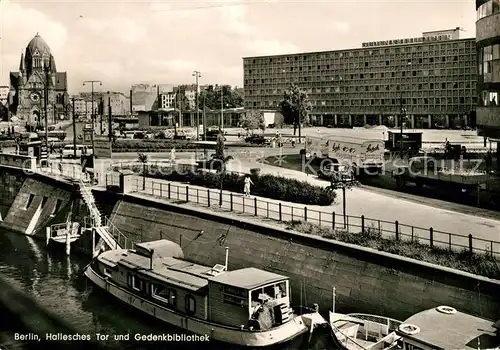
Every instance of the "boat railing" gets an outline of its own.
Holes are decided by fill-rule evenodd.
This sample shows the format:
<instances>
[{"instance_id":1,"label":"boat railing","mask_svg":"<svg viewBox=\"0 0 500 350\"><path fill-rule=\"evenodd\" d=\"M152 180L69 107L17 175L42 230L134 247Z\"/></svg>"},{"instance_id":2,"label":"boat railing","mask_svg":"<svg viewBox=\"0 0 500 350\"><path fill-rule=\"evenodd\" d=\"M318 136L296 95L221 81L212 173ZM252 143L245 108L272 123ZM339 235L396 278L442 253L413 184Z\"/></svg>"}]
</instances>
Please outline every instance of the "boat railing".
<instances>
[{"instance_id":1,"label":"boat railing","mask_svg":"<svg viewBox=\"0 0 500 350\"><path fill-rule=\"evenodd\" d=\"M105 222L105 226L107 226L109 231L113 237L118 243L118 245L126 249L128 248L127 243L127 236L122 233L111 221L106 215L104 218Z\"/></svg>"},{"instance_id":2,"label":"boat railing","mask_svg":"<svg viewBox=\"0 0 500 350\"><path fill-rule=\"evenodd\" d=\"M335 326L334 322L330 322L330 325L332 329L333 333L333 335L339 343L340 343L345 347L349 349L353 349L366 350L368 349L364 347L349 336L337 327Z\"/></svg>"},{"instance_id":3,"label":"boat railing","mask_svg":"<svg viewBox=\"0 0 500 350\"><path fill-rule=\"evenodd\" d=\"M364 321L368 321L379 324L383 325L387 325L390 332L397 330L398 328L402 323L401 321L386 317L377 315L366 314L358 313L352 313L347 315Z\"/></svg>"}]
</instances>

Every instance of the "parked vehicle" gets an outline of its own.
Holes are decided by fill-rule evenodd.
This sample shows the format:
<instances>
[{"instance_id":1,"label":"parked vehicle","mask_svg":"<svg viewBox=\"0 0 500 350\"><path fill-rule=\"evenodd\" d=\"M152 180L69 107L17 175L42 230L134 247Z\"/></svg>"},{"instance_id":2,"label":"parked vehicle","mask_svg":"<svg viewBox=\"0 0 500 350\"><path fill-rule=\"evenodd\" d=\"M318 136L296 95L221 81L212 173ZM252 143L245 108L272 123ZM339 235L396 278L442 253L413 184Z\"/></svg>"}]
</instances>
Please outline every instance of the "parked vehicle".
<instances>
[{"instance_id":1,"label":"parked vehicle","mask_svg":"<svg viewBox=\"0 0 500 350\"><path fill-rule=\"evenodd\" d=\"M267 145L271 143L270 140L261 135L256 135L254 134L245 138L245 142L247 142L253 144L263 145Z\"/></svg>"},{"instance_id":2,"label":"parked vehicle","mask_svg":"<svg viewBox=\"0 0 500 350\"><path fill-rule=\"evenodd\" d=\"M226 247L226 265L217 264L213 267L202 266L185 260L181 247L168 239L136 244L134 249L118 249L102 252L84 271L85 276L98 287L125 303L166 323L174 325L186 331L201 335L208 335L210 339L240 346L261 347L287 342L310 330L318 319L327 324L317 311L300 315L290 306L290 283L288 277L255 268L244 268L228 272L228 251Z\"/></svg>"},{"instance_id":3,"label":"parked vehicle","mask_svg":"<svg viewBox=\"0 0 500 350\"><path fill-rule=\"evenodd\" d=\"M77 144L76 147L76 157L78 158L85 154L92 154L92 147L88 147L81 144ZM63 157L68 158L73 158L75 155L74 149L75 150L73 143L68 145L64 146L63 150L62 148L62 153Z\"/></svg>"},{"instance_id":4,"label":"parked vehicle","mask_svg":"<svg viewBox=\"0 0 500 350\"><path fill-rule=\"evenodd\" d=\"M408 183L412 183L419 187L426 185L432 187L446 187L457 190L466 191L477 190L478 187L487 182L487 174L484 172L473 172L469 170L448 170L438 166L438 162L435 158L424 156L410 158L408 165L402 165L397 167L392 173L392 177L396 179L396 183L398 187L402 188Z\"/></svg>"}]
</instances>

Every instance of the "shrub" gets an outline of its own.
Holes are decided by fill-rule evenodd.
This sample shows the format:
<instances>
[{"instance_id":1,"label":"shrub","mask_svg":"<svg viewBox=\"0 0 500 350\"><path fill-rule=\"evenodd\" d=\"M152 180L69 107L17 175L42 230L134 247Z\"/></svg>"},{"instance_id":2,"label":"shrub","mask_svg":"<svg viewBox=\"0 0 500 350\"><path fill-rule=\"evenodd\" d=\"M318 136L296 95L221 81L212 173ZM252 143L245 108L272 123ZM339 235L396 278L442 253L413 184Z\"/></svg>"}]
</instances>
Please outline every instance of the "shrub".
<instances>
[{"instance_id":1,"label":"shrub","mask_svg":"<svg viewBox=\"0 0 500 350\"><path fill-rule=\"evenodd\" d=\"M330 205L335 201L336 193L317 186L310 185L309 183L283 177L270 175L265 175L261 176L253 175L251 180L255 183L252 189L252 194L263 197L297 203L313 205ZM205 171L190 171L186 169L179 169L177 166L173 167L159 167L149 165L146 176L171 181L189 182L191 185L220 189L220 181L222 174ZM244 176L240 175L236 173L226 172L223 178L223 188L228 191L242 193L244 188ZM134 165L127 168L137 173L142 174L142 167L138 165Z\"/></svg>"},{"instance_id":2,"label":"shrub","mask_svg":"<svg viewBox=\"0 0 500 350\"><path fill-rule=\"evenodd\" d=\"M434 247L414 241L396 240L395 237L389 238L382 237L381 233L376 228L367 228L364 232L354 233L343 230L334 230L330 228L306 222L298 221L287 222L287 229L292 229L299 232L336 240L382 251L438 265L452 268L494 279L500 279L500 260L490 253L481 254L475 253L470 256L469 252L465 250L459 251L451 251L447 249L439 247Z\"/></svg>"}]
</instances>

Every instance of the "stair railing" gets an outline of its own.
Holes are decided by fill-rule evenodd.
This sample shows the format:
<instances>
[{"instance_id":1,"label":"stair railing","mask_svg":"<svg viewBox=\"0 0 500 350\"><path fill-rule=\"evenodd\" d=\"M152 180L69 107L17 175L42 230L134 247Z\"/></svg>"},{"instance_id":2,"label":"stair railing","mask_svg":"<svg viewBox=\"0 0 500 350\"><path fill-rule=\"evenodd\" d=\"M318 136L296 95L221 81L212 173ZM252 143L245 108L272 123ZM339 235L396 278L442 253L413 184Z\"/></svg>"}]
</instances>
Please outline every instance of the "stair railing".
<instances>
[{"instance_id":1,"label":"stair railing","mask_svg":"<svg viewBox=\"0 0 500 350\"><path fill-rule=\"evenodd\" d=\"M104 218L105 226L109 228L111 234L116 240L120 246L126 249L127 247L127 236L120 231L111 221L106 215ZM123 244L120 243L123 242Z\"/></svg>"}]
</instances>

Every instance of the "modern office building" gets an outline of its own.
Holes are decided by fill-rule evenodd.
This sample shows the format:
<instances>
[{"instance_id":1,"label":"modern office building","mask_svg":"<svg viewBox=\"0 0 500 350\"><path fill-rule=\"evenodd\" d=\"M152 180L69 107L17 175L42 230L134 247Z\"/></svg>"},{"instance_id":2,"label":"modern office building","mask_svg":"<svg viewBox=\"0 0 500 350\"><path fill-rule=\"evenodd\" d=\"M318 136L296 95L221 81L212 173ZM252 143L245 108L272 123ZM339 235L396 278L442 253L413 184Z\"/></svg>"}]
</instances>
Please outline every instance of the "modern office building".
<instances>
[{"instance_id":1,"label":"modern office building","mask_svg":"<svg viewBox=\"0 0 500 350\"><path fill-rule=\"evenodd\" d=\"M477 19L476 26L476 41L478 56L478 98L477 115L478 133L479 135L500 141L500 110L498 97L500 92L500 0L476 0Z\"/></svg>"},{"instance_id":2,"label":"modern office building","mask_svg":"<svg viewBox=\"0 0 500 350\"><path fill-rule=\"evenodd\" d=\"M354 125L379 124L398 126L401 111L406 111L404 120L405 126L422 128L441 127L456 127L474 124L477 92L476 42L474 38L460 39L460 27L450 30L426 32L420 37L363 43L361 48L332 51L243 58L245 109L277 109L286 88L293 82L307 92L312 105L310 120L313 124L326 125L350 124Z\"/></svg>"}]
</instances>

